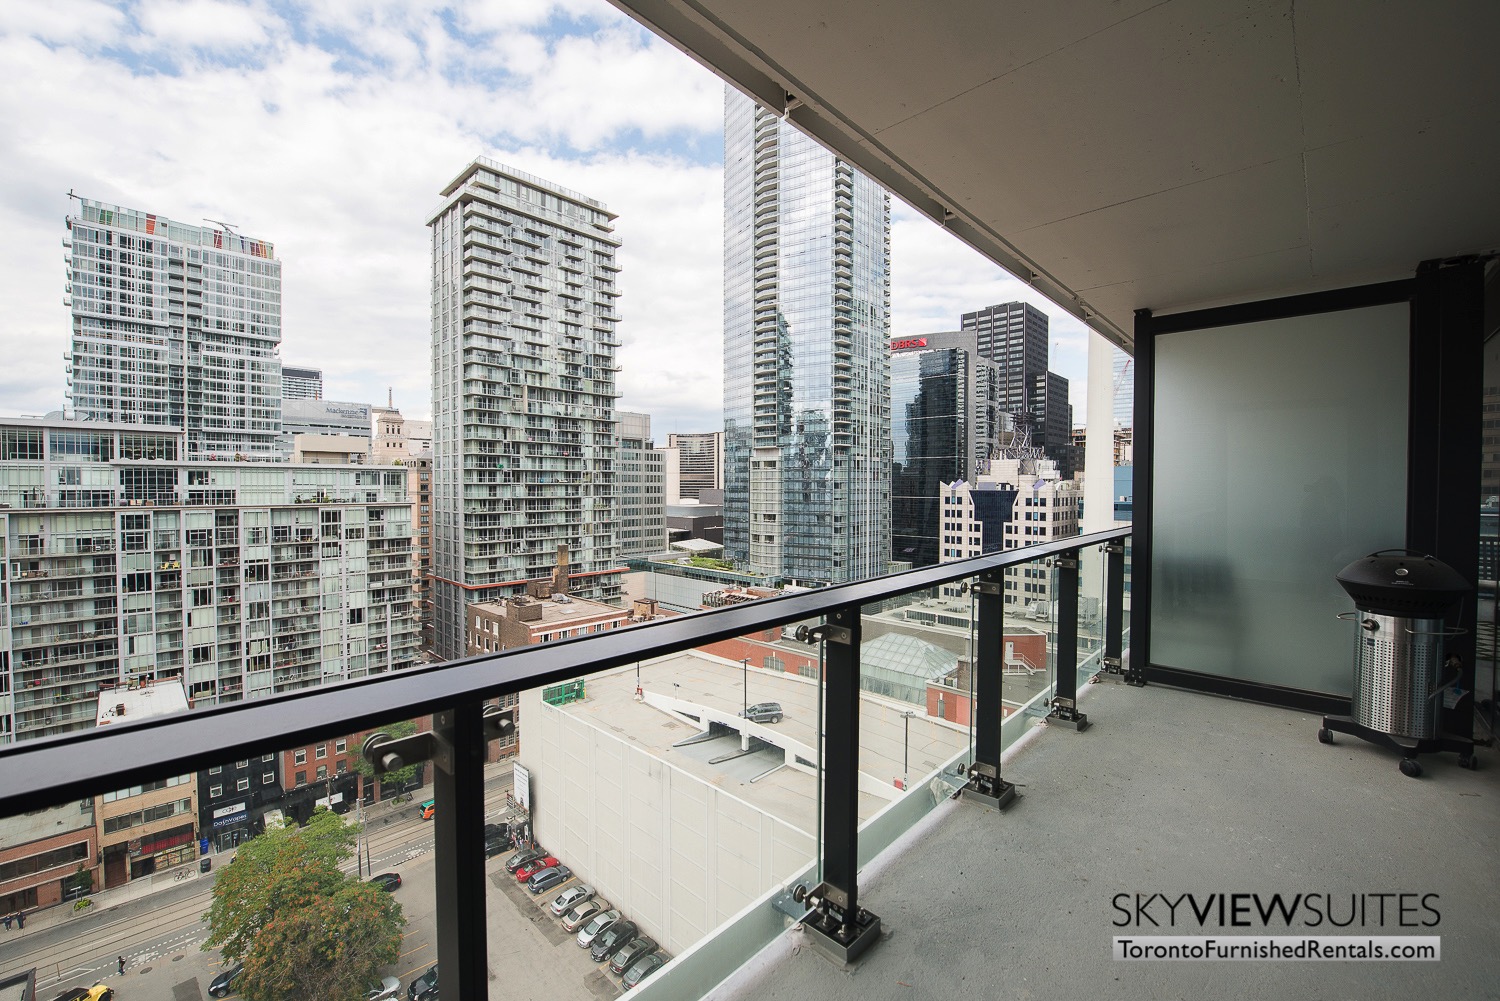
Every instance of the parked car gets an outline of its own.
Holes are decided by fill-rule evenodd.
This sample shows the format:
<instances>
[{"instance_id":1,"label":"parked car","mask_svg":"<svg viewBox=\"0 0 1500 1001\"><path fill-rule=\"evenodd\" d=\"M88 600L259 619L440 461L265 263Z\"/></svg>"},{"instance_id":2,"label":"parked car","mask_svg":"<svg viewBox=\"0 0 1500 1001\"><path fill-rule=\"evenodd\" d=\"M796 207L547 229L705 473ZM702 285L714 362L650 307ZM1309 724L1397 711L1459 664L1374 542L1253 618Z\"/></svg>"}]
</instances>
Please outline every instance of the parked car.
<instances>
[{"instance_id":1,"label":"parked car","mask_svg":"<svg viewBox=\"0 0 1500 1001\"><path fill-rule=\"evenodd\" d=\"M570 932L576 931L580 928L597 914L609 910L610 906L608 902L602 898L594 897L579 903L565 915L562 922L564 929Z\"/></svg>"},{"instance_id":2,"label":"parked car","mask_svg":"<svg viewBox=\"0 0 1500 1001\"><path fill-rule=\"evenodd\" d=\"M561 891L551 902L549 906L553 916L561 917L575 906L592 898L595 892L593 888L586 884L578 884Z\"/></svg>"},{"instance_id":3,"label":"parked car","mask_svg":"<svg viewBox=\"0 0 1500 1001\"><path fill-rule=\"evenodd\" d=\"M484 835L486 839L495 838L507 839L510 834L510 824L501 822L503 823L487 823L484 827Z\"/></svg>"},{"instance_id":4,"label":"parked car","mask_svg":"<svg viewBox=\"0 0 1500 1001\"><path fill-rule=\"evenodd\" d=\"M538 895L556 887L572 878L572 871L566 865L557 865L533 874L527 881L527 885L531 894Z\"/></svg>"},{"instance_id":5,"label":"parked car","mask_svg":"<svg viewBox=\"0 0 1500 1001\"><path fill-rule=\"evenodd\" d=\"M234 990L233 985L239 978L243 971L243 963L237 963L222 972L211 981L207 992L214 998L224 998Z\"/></svg>"},{"instance_id":6,"label":"parked car","mask_svg":"<svg viewBox=\"0 0 1500 1001\"><path fill-rule=\"evenodd\" d=\"M511 848L511 844L508 838L486 837L484 844L484 853L486 858L492 858L503 853Z\"/></svg>"},{"instance_id":7,"label":"parked car","mask_svg":"<svg viewBox=\"0 0 1500 1001\"><path fill-rule=\"evenodd\" d=\"M627 968L623 974L622 983L625 990L631 990L666 963L666 959L658 953L651 953L638 959Z\"/></svg>"},{"instance_id":8,"label":"parked car","mask_svg":"<svg viewBox=\"0 0 1500 1001\"><path fill-rule=\"evenodd\" d=\"M409 1001L425 1001L438 998L438 967L435 963L431 968L411 982L408 988L408 995Z\"/></svg>"},{"instance_id":9,"label":"parked car","mask_svg":"<svg viewBox=\"0 0 1500 1001\"><path fill-rule=\"evenodd\" d=\"M53 1001L112 1001L115 991L101 982L89 988L73 988L57 996Z\"/></svg>"},{"instance_id":10,"label":"parked car","mask_svg":"<svg viewBox=\"0 0 1500 1001\"><path fill-rule=\"evenodd\" d=\"M576 942L582 948L590 948L596 937L612 924L621 919L621 913L618 909L598 912L578 932Z\"/></svg>"},{"instance_id":11,"label":"parked car","mask_svg":"<svg viewBox=\"0 0 1500 1001\"><path fill-rule=\"evenodd\" d=\"M556 857L548 855L531 860L516 870L515 875L518 882L524 882L537 872L556 866L561 863Z\"/></svg>"},{"instance_id":12,"label":"parked car","mask_svg":"<svg viewBox=\"0 0 1500 1001\"><path fill-rule=\"evenodd\" d=\"M400 982L395 976L385 976L380 984L371 988L364 996L363 1001L389 1001L399 996Z\"/></svg>"},{"instance_id":13,"label":"parked car","mask_svg":"<svg viewBox=\"0 0 1500 1001\"><path fill-rule=\"evenodd\" d=\"M435 814L435 799L430 799L420 804L419 808L419 813L422 820L429 820L434 818Z\"/></svg>"},{"instance_id":14,"label":"parked car","mask_svg":"<svg viewBox=\"0 0 1500 1001\"><path fill-rule=\"evenodd\" d=\"M764 723L779 723L783 717L782 705L778 702L766 702L752 705L742 712L741 716L753 722Z\"/></svg>"},{"instance_id":15,"label":"parked car","mask_svg":"<svg viewBox=\"0 0 1500 1001\"><path fill-rule=\"evenodd\" d=\"M514 873L527 864L546 855L545 851L538 849L522 849L511 856L505 863L505 867L508 872Z\"/></svg>"},{"instance_id":16,"label":"parked car","mask_svg":"<svg viewBox=\"0 0 1500 1001\"><path fill-rule=\"evenodd\" d=\"M387 892L393 892L402 885L402 878L398 873L392 872L388 872L373 875L369 881Z\"/></svg>"},{"instance_id":17,"label":"parked car","mask_svg":"<svg viewBox=\"0 0 1500 1001\"><path fill-rule=\"evenodd\" d=\"M657 948L657 943L649 937L642 936L633 939L616 951L610 965L610 969L617 974L622 974L638 961L654 952Z\"/></svg>"},{"instance_id":18,"label":"parked car","mask_svg":"<svg viewBox=\"0 0 1500 1001\"><path fill-rule=\"evenodd\" d=\"M638 927L633 921L623 920L613 924L595 939L590 950L592 960L596 963L600 963L612 957L615 952L636 938Z\"/></svg>"}]
</instances>

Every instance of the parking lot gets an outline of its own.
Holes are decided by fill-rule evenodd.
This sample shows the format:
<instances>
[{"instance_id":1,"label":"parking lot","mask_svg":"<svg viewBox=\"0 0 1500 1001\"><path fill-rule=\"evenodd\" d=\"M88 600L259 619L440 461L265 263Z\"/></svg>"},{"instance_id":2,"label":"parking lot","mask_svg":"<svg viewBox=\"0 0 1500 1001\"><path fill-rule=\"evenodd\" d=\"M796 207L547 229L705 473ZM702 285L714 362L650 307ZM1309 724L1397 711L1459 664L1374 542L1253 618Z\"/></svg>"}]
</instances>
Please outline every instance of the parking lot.
<instances>
[{"instance_id":1,"label":"parking lot","mask_svg":"<svg viewBox=\"0 0 1500 1001\"><path fill-rule=\"evenodd\" d=\"M576 877L535 897L504 866L511 853L507 852L488 860L486 869L491 883L488 932L491 981L489 996L493 999L521 999L541 1001L574 998L614 998L622 994L621 977L609 971L607 962L595 965L588 950L576 945L576 934L565 930L560 919L551 915L548 905L559 893L581 881ZM622 917L629 920L633 916L622 909Z\"/></svg>"}]
</instances>

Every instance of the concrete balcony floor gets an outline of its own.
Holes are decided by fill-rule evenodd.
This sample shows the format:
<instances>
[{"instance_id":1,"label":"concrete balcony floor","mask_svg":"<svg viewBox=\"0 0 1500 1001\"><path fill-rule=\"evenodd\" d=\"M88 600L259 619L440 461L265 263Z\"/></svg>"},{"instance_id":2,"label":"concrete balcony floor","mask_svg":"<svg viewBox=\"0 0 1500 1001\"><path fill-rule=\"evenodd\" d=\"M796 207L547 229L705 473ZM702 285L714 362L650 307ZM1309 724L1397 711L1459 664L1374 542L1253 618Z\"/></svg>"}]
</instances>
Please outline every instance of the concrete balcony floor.
<instances>
[{"instance_id":1,"label":"concrete balcony floor","mask_svg":"<svg viewBox=\"0 0 1500 1001\"><path fill-rule=\"evenodd\" d=\"M1003 770L1023 796L1003 814L963 801L946 801L878 859L862 875L860 902L881 917L887 932L854 968L843 970L807 946L800 928L774 942L713 996L863 1001L982 998L1237 999L1500 998L1500 755L1480 748L1478 772L1460 769L1453 754L1424 756L1424 777L1405 778L1393 753L1344 735L1331 747L1316 742L1317 716L1155 686L1139 690L1105 682L1087 689L1081 705L1094 725L1082 734L1055 727L1031 736ZM1216 915L1201 929L1194 917L1177 928L1117 928L1113 897L1138 893L1328 894L1336 912L1348 912L1351 894L1436 893L1437 927L1380 927L1220 926ZM1441 935L1441 962L1179 961L1120 962L1112 960L1112 938L1117 935Z\"/></svg>"}]
</instances>

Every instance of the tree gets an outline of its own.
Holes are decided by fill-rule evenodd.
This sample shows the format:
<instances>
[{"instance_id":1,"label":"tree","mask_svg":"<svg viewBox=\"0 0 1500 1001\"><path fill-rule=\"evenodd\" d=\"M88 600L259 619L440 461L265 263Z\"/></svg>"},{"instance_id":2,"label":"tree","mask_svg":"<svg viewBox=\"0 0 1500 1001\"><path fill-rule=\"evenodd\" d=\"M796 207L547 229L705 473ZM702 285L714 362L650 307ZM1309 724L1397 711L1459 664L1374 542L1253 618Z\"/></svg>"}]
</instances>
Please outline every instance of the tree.
<instances>
[{"instance_id":1,"label":"tree","mask_svg":"<svg viewBox=\"0 0 1500 1001\"><path fill-rule=\"evenodd\" d=\"M386 773L377 773L374 767L361 754L355 762L355 772L367 778L380 777L383 781L404 786L424 768L424 762L417 762ZM417 724L409 719L378 727L378 732L382 732L396 739L412 735L417 732Z\"/></svg>"},{"instance_id":2,"label":"tree","mask_svg":"<svg viewBox=\"0 0 1500 1001\"><path fill-rule=\"evenodd\" d=\"M250 1001L289 1001L311 997L336 1001L356 1001L377 978L380 967L396 962L405 921L400 907L389 894L340 871L339 863L352 855L358 828L320 807L304 827L269 827L265 833L240 846L233 861L221 871L213 888L213 902L205 916L211 932L203 948L221 948L226 960L244 963L240 992Z\"/></svg>"},{"instance_id":3,"label":"tree","mask_svg":"<svg viewBox=\"0 0 1500 1001\"><path fill-rule=\"evenodd\" d=\"M92 892L94 873L80 862L77 872L72 876L65 879L65 889L80 891L84 894Z\"/></svg>"}]
</instances>

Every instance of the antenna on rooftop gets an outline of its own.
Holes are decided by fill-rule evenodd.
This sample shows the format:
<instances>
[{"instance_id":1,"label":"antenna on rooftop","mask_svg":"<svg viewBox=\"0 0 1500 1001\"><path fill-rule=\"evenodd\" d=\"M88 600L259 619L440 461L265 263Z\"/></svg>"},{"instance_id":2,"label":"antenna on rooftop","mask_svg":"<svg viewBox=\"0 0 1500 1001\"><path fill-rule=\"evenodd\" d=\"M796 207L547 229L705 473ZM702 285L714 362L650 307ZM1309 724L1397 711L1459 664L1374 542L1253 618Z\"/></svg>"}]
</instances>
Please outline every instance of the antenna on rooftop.
<instances>
[{"instance_id":1,"label":"antenna on rooftop","mask_svg":"<svg viewBox=\"0 0 1500 1001\"><path fill-rule=\"evenodd\" d=\"M214 223L223 228L226 233L234 234L235 226L219 220L203 217L204 221Z\"/></svg>"}]
</instances>

